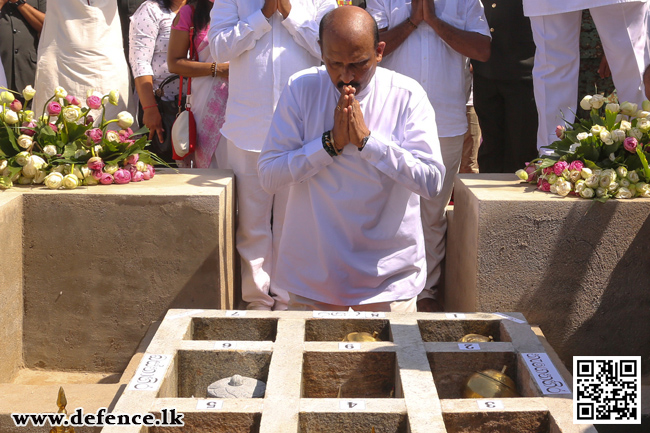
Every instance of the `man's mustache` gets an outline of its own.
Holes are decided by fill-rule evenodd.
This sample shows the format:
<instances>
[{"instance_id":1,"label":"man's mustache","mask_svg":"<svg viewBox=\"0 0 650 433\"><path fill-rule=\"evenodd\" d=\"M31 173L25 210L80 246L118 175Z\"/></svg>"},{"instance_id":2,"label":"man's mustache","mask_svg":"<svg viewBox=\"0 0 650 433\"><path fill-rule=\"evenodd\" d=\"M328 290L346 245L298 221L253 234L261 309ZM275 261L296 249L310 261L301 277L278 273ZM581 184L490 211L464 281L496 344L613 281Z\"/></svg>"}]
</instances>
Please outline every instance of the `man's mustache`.
<instances>
[{"instance_id":1,"label":"man's mustache","mask_svg":"<svg viewBox=\"0 0 650 433\"><path fill-rule=\"evenodd\" d=\"M337 84L337 86L340 90L341 89L345 86L349 86L347 85L354 87L355 89L359 89L361 83L353 81L349 83L345 83L341 81L340 80Z\"/></svg>"}]
</instances>

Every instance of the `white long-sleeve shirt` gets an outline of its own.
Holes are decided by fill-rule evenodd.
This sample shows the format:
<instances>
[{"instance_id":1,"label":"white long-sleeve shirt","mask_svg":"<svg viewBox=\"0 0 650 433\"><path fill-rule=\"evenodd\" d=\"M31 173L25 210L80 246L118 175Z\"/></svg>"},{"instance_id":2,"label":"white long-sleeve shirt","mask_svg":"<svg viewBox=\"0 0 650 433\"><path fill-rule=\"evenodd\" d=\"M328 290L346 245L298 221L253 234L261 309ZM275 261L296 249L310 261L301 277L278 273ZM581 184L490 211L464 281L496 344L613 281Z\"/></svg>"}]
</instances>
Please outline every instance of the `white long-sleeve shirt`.
<instances>
[{"instance_id":1,"label":"white long-sleeve shirt","mask_svg":"<svg viewBox=\"0 0 650 433\"><path fill-rule=\"evenodd\" d=\"M424 90L413 79L379 67L366 88L356 95L371 135L363 151L349 143L341 155L331 157L322 147L322 134L333 127L335 110L340 94L323 66L300 72L291 78L278 103L271 127L258 162L261 185L269 194L286 187L290 188L276 268L272 274L275 286L311 299L337 305L353 305L409 299L417 295L424 287L426 275L425 253L419 206L420 197L431 198L439 193L445 171L439 145L434 112Z\"/></svg>"},{"instance_id":2,"label":"white long-sleeve shirt","mask_svg":"<svg viewBox=\"0 0 650 433\"><path fill-rule=\"evenodd\" d=\"M290 76L299 71L320 64L321 53L318 44L318 26L323 15L336 7L336 0L292 0L291 13L284 19L278 11L267 21L261 10L265 0L215 0L211 13L211 21L208 37L212 54L218 63L229 62L229 98L226 109L226 118L221 133L241 149L259 152L266 136L277 101Z\"/></svg>"},{"instance_id":3,"label":"white long-sleeve shirt","mask_svg":"<svg viewBox=\"0 0 650 433\"><path fill-rule=\"evenodd\" d=\"M435 110L440 137L452 137L464 134L467 130L465 73L466 57L449 47L430 26L422 22L396 50L382 59L381 66L391 69L415 79L424 87ZM480 0L435 0L436 14L444 21L456 28L489 36L490 32ZM377 22L379 29L386 28L390 29L400 24L411 15L411 0L367 0L367 10Z\"/></svg>"},{"instance_id":4,"label":"white long-sleeve shirt","mask_svg":"<svg viewBox=\"0 0 650 433\"><path fill-rule=\"evenodd\" d=\"M649 0L523 0L524 14L526 16L542 16L568 12L621 3L636 2L646 2Z\"/></svg>"}]
</instances>

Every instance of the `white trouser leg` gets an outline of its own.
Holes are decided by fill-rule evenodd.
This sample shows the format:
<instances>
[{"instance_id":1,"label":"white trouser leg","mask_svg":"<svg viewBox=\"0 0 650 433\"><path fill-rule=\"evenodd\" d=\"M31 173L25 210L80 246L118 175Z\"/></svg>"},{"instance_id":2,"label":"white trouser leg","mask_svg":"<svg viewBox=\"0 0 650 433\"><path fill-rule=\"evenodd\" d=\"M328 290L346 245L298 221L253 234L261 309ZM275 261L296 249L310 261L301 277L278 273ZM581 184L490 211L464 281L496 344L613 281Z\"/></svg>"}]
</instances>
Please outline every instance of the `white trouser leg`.
<instances>
[{"instance_id":1,"label":"white trouser leg","mask_svg":"<svg viewBox=\"0 0 650 433\"><path fill-rule=\"evenodd\" d=\"M639 104L639 110L645 97L642 77L645 68L650 62L650 53L648 49L648 3L634 2L597 7L590 10L602 42L604 51L609 65L620 103L626 101Z\"/></svg>"},{"instance_id":2,"label":"white trouser leg","mask_svg":"<svg viewBox=\"0 0 650 433\"><path fill-rule=\"evenodd\" d=\"M440 142L442 157L446 170L441 193L431 200L421 199L421 214L426 252L427 277L425 288L418 299L435 297L432 289L438 285L441 275L441 263L445 256L445 238L447 227L446 211L445 209L449 202L453 189L453 179L458 172L462 156L464 135L453 137L441 137Z\"/></svg>"},{"instance_id":3,"label":"white trouser leg","mask_svg":"<svg viewBox=\"0 0 650 433\"><path fill-rule=\"evenodd\" d=\"M275 301L270 292L270 277L273 260L273 252L271 219L273 204L273 196L266 193L260 186L257 169L258 152L242 150L227 139L227 166L223 167L219 161L219 167L232 169L235 176L235 185L237 193L237 219L236 246L241 259L241 280L242 299L249 304L249 308L270 310L274 307ZM282 290L278 295L286 306L288 294ZM220 161L224 149L216 156ZM218 149L224 144L220 142Z\"/></svg>"},{"instance_id":4,"label":"white trouser leg","mask_svg":"<svg viewBox=\"0 0 650 433\"><path fill-rule=\"evenodd\" d=\"M573 122L577 104L578 80L580 58L579 53L579 37L582 11L567 13L530 17L532 31L536 47L533 74L534 94L537 106L539 122L537 140L537 148L548 145L557 139L555 129L557 125L563 125L562 112L566 121Z\"/></svg>"}]
</instances>

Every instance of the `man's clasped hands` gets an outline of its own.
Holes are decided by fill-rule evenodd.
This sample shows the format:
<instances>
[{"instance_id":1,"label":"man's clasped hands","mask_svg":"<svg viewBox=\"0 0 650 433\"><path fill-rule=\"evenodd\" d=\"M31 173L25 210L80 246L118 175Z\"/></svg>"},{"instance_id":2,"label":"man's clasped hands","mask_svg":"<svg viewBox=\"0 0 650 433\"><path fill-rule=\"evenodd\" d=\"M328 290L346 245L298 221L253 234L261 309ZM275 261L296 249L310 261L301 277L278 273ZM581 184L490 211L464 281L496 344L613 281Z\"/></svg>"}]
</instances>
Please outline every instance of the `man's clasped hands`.
<instances>
[{"instance_id":1,"label":"man's clasped hands","mask_svg":"<svg viewBox=\"0 0 650 433\"><path fill-rule=\"evenodd\" d=\"M288 16L291 10L291 4L290 0L266 0L262 8L262 12L266 18L270 18L274 14L277 9L284 18Z\"/></svg>"},{"instance_id":2,"label":"man's clasped hands","mask_svg":"<svg viewBox=\"0 0 650 433\"><path fill-rule=\"evenodd\" d=\"M412 0L411 5L411 13L410 20L416 27L423 21L433 28L434 22L437 18L435 8L435 4L433 0Z\"/></svg>"},{"instance_id":3,"label":"man's clasped hands","mask_svg":"<svg viewBox=\"0 0 650 433\"><path fill-rule=\"evenodd\" d=\"M363 139L368 136L370 132L365 123L358 100L355 99L356 88L350 85L344 85L341 89L341 94L334 112L334 125L332 131L332 139L335 147L338 152L342 151L349 142L359 148L364 147Z\"/></svg>"}]
</instances>

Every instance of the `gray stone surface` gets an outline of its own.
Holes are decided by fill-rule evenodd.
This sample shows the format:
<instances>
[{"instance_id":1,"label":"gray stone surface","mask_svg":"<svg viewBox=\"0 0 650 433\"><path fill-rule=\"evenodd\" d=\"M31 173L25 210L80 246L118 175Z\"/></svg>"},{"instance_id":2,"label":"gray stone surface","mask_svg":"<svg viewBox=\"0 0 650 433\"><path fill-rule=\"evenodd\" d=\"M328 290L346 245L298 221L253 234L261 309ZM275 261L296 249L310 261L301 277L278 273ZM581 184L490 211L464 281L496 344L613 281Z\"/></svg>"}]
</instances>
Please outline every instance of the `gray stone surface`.
<instances>
[{"instance_id":1,"label":"gray stone surface","mask_svg":"<svg viewBox=\"0 0 650 433\"><path fill-rule=\"evenodd\" d=\"M458 175L455 184L454 209L448 232L446 274L446 308L450 311L521 311L531 323L538 324L564 363L571 369L573 355L641 355L644 375L650 372L650 252L650 199L613 200L603 203L571 197L564 198L519 185L514 175L481 174L477 175Z\"/></svg>"},{"instance_id":2,"label":"gray stone surface","mask_svg":"<svg viewBox=\"0 0 650 433\"><path fill-rule=\"evenodd\" d=\"M98 372L123 372L152 322L161 320L168 308L231 308L234 304L233 185L232 172L213 170L182 170L178 173L162 171L151 181L121 185L83 187L73 190L51 191L42 187L17 187L0 193L0 242L9 262L0 274L0 289L4 301L0 307L0 332L1 356L8 358L0 363L0 381L9 380L21 363L28 368Z\"/></svg>"},{"instance_id":3,"label":"gray stone surface","mask_svg":"<svg viewBox=\"0 0 650 433\"><path fill-rule=\"evenodd\" d=\"M556 354L546 348L520 314L508 313L524 323L519 323L483 313L466 314L463 319L450 318L445 313L387 313L381 319L345 318L326 319L314 317L312 312L216 311L169 310L145 355L169 355L175 359L167 369L159 390L139 391L127 389L119 399L115 408L115 413L159 412L160 408L174 407L185 414L187 421L186 430L198 433L219 432L294 433L369 433L374 426L376 433L510 432L525 433L596 433L592 425L572 425L572 402L569 395L544 397L522 362L522 351L546 352L556 361ZM477 369L501 368L506 363L524 398L501 399L505 408L498 410L478 409L477 400L459 398L464 380ZM215 375L228 374L236 369L256 378L268 377L265 398L206 399L195 391ZM191 340L193 324L236 320L246 329L251 324L268 325L260 319L274 320L277 324L275 341ZM437 326L455 334L467 329L498 329L502 342L481 343L480 351L467 352L451 341L425 342L421 333L423 322L431 322L429 327L452 322L457 325ZM366 327L389 334L387 341L361 343L352 349L340 342L341 333ZM140 428L106 427L101 433L137 433ZM567 370L559 369L567 384L572 382ZM336 398L340 386L342 398Z\"/></svg>"},{"instance_id":4,"label":"gray stone surface","mask_svg":"<svg viewBox=\"0 0 650 433\"><path fill-rule=\"evenodd\" d=\"M10 382L15 376L22 365L23 337L23 281L22 274L23 262L22 245L23 223L23 209L22 202L19 197L5 196L0 191L0 248L3 258L0 267L0 326L0 382Z\"/></svg>"}]
</instances>

